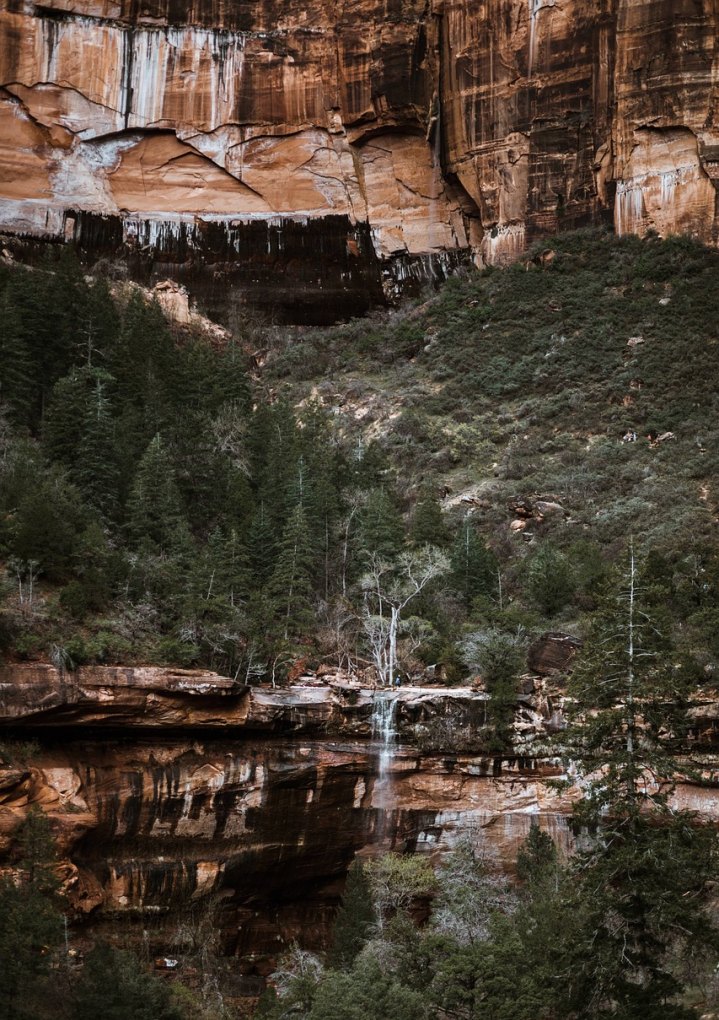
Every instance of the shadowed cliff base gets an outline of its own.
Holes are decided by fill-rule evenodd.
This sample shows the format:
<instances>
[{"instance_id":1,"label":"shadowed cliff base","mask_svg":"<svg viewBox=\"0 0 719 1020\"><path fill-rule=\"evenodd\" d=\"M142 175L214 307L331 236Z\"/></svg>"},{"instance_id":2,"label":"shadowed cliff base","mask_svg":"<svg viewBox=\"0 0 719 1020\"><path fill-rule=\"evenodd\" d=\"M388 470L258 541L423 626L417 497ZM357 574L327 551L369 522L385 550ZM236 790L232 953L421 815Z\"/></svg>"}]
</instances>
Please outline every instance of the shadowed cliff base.
<instances>
[{"instance_id":1,"label":"shadowed cliff base","mask_svg":"<svg viewBox=\"0 0 719 1020\"><path fill-rule=\"evenodd\" d=\"M473 264L470 250L442 251L423 255L397 254L385 259L377 254L369 225L353 223L344 215L306 220L280 219L245 222L233 221L132 220L86 212L74 212L65 216L65 234L88 269L101 262L101 268L149 285L171 278L184 286L201 312L217 322L227 323L240 306L250 306L275 323L322 326L362 316L375 307L390 304L402 298L419 296L426 288L434 288L456 272ZM34 262L58 241L5 235L6 248L23 261Z\"/></svg>"}]
</instances>

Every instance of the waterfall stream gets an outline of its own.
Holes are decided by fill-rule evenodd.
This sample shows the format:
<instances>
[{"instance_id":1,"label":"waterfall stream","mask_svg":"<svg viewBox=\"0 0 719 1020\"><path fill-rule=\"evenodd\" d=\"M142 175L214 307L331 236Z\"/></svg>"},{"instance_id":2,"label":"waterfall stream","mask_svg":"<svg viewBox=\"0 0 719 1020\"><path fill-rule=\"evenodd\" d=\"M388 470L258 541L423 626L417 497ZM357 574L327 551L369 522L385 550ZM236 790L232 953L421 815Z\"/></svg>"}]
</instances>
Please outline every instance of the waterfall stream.
<instances>
[{"instance_id":1,"label":"waterfall stream","mask_svg":"<svg viewBox=\"0 0 719 1020\"><path fill-rule=\"evenodd\" d=\"M398 699L390 692L376 691L373 700L371 724L372 738L378 745L377 760L377 778L374 788L373 803L379 810L375 832L376 839L381 841L385 835L388 811L393 808L392 781L392 766L397 738L396 721L397 717Z\"/></svg>"}]
</instances>

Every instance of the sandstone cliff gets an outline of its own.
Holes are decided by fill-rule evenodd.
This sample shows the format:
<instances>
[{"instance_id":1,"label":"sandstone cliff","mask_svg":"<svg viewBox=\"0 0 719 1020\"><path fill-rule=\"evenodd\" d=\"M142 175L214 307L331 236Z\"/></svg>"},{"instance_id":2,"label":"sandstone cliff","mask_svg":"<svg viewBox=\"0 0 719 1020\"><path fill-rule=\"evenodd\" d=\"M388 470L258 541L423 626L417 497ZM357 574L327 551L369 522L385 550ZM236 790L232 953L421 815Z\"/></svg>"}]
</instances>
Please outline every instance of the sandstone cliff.
<instances>
[{"instance_id":1,"label":"sandstone cliff","mask_svg":"<svg viewBox=\"0 0 719 1020\"><path fill-rule=\"evenodd\" d=\"M543 233L594 222L613 222L619 232L688 232L708 242L716 241L715 180L719 171L719 137L715 124L718 16L711 0L400 0L257 2L138 0L1 0L0 19L0 229L39 236L74 238L93 255L124 253L147 275L172 269L215 309L228 282L264 302L293 307L293 317L320 318L331 301L334 315L359 311L405 284L445 272L464 259L493 262L512 258Z\"/></svg>"},{"instance_id":2,"label":"sandstone cliff","mask_svg":"<svg viewBox=\"0 0 719 1020\"><path fill-rule=\"evenodd\" d=\"M150 930L152 952L177 951L175 929L193 905L199 917L210 904L225 953L238 957L240 993L255 993L278 951L301 932L304 945L323 946L344 874L355 854L372 854L389 847L434 854L468 831L483 836L508 865L534 819L562 845L570 840L567 819L574 793L557 794L547 783L560 772L547 750L546 735L558 721L561 693L535 678L517 704L512 753L491 756L480 749L486 695L468 688L407 688L391 692L397 741L387 778L380 775L379 743L372 732L373 692L344 681L276 690L247 687L211 673L150 668L88 667L64 676L48 665L6 666L0 672L0 841L0 858L12 849L14 834L31 804L39 804L51 819L62 857L62 873L81 941L84 916L96 931L116 927L119 916L142 921L136 933ZM693 709L697 749L710 761L715 750L716 700L709 697ZM676 792L676 802L716 819L716 789L683 783ZM29 736L39 743L35 752L12 755Z\"/></svg>"}]
</instances>

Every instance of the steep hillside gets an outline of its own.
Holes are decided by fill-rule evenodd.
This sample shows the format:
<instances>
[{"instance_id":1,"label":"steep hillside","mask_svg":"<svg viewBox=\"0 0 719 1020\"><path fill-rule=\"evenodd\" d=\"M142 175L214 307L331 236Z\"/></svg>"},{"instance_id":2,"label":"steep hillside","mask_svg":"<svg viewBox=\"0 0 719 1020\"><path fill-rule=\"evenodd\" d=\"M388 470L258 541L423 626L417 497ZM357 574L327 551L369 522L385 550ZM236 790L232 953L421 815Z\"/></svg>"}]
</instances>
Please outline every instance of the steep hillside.
<instances>
[{"instance_id":1,"label":"steep hillside","mask_svg":"<svg viewBox=\"0 0 719 1020\"><path fill-rule=\"evenodd\" d=\"M212 346L189 325L173 333L137 290L87 283L67 259L36 270L5 268L4 391L8 418L4 441L1 547L7 568L2 641L10 657L58 657L67 664L135 661L209 668L253 679L282 679L298 660L313 666L325 661L384 669L373 651L366 569L381 560L396 570L430 544L435 548L398 649L400 669L419 673L430 663L456 682L477 668L463 651L467 631L486 628L535 634L549 628L579 633L581 614L592 611L610 565L621 561L631 539L673 610L673 629L701 669L711 669L716 651L717 399L717 254L686 240L618 239L598 232L564 235L509 269L468 273L422 303L327 330L289 332L240 323L237 340L215 335ZM250 396L242 344L253 349L254 379Z\"/></svg>"},{"instance_id":2,"label":"steep hillside","mask_svg":"<svg viewBox=\"0 0 719 1020\"><path fill-rule=\"evenodd\" d=\"M438 496L447 515L467 516L491 542L503 561L515 567L545 541L561 548L601 549L602 558L614 559L632 537L646 551L652 549L688 566L692 556L715 542L719 511L717 423L719 261L714 253L683 239L619 239L603 233L579 232L554 238L509 269L468 274L448 281L437 298L327 331L294 335L284 348L269 352L264 374L278 392L292 392L293 400L314 399L327 409L350 444L375 440L390 459L410 510L423 486Z\"/></svg>"}]
</instances>

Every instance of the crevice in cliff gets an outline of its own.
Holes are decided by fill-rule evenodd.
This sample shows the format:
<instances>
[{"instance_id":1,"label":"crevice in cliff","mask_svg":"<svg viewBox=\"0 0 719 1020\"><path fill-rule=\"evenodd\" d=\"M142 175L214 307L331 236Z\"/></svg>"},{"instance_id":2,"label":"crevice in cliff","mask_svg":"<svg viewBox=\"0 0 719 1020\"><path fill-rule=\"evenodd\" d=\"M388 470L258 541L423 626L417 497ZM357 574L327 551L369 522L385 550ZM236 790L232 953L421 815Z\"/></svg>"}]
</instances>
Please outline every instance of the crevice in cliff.
<instances>
[{"instance_id":1,"label":"crevice in cliff","mask_svg":"<svg viewBox=\"0 0 719 1020\"><path fill-rule=\"evenodd\" d=\"M53 80L43 80L37 79L30 86L23 82L14 81L0 84L0 88L5 88L22 103L28 111L28 115L32 117L26 103L13 89L21 89L31 93L37 89L59 90L61 92L67 92L78 96L82 101L100 109L122 116L123 110L87 97L80 89L66 82ZM69 127L64 123L60 125L64 130L78 137L82 132ZM103 137L102 133L86 140L90 141L97 137Z\"/></svg>"},{"instance_id":2,"label":"crevice in cliff","mask_svg":"<svg viewBox=\"0 0 719 1020\"><path fill-rule=\"evenodd\" d=\"M437 201L446 198L444 188L441 188L439 194L422 192L420 189L414 188L405 181L395 177L395 181L398 187L412 196L423 200L429 203Z\"/></svg>"},{"instance_id":3,"label":"crevice in cliff","mask_svg":"<svg viewBox=\"0 0 719 1020\"><path fill-rule=\"evenodd\" d=\"M50 132L48 128L32 114L23 100L12 91L13 86L17 83L9 83L7 84L0 84L0 98L5 99L21 110L23 114L42 134L48 144L52 144L50 137Z\"/></svg>"}]
</instances>

